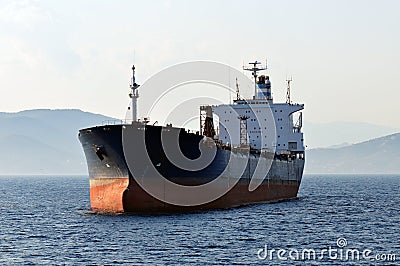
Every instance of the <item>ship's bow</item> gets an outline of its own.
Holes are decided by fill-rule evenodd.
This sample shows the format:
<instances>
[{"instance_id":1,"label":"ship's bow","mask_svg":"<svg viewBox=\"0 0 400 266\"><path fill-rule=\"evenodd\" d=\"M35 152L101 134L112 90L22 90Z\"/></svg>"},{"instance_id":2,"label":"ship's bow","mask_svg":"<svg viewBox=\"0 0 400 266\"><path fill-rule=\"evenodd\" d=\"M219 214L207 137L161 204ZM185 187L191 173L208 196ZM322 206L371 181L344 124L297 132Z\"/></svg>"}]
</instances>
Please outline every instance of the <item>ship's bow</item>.
<instances>
[{"instance_id":1,"label":"ship's bow","mask_svg":"<svg viewBox=\"0 0 400 266\"><path fill-rule=\"evenodd\" d=\"M111 125L109 126L102 126L79 130L79 139L82 145L86 159L88 168L90 183L90 202L92 210L98 212L124 212L123 195L129 184L129 176L125 162L121 156L123 153L121 142L121 125Z\"/></svg>"}]
</instances>

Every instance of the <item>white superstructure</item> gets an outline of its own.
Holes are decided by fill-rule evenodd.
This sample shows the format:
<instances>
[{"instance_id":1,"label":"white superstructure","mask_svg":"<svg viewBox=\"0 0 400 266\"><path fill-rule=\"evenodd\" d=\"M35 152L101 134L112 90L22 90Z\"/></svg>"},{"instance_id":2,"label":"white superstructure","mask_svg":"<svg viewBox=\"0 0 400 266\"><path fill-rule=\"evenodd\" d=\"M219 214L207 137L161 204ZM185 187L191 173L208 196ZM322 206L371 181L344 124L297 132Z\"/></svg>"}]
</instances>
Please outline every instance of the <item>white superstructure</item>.
<instances>
[{"instance_id":1,"label":"white superstructure","mask_svg":"<svg viewBox=\"0 0 400 266\"><path fill-rule=\"evenodd\" d=\"M266 68L257 68L258 62L255 62L253 68L245 70L251 70L256 82L255 93L253 99L236 99L233 104L227 104L212 106L213 113L218 116L219 120L216 138L223 144L235 147L249 145L251 149L258 150L274 150L278 154L293 154L302 153L304 149L303 133L301 132L302 122L302 113L294 114L304 109L304 104L291 104L290 99L285 103L274 103L271 92L271 83L268 76L259 76L257 81L257 72ZM245 130L243 134L243 122L245 125ZM245 143L242 142L245 138Z\"/></svg>"}]
</instances>

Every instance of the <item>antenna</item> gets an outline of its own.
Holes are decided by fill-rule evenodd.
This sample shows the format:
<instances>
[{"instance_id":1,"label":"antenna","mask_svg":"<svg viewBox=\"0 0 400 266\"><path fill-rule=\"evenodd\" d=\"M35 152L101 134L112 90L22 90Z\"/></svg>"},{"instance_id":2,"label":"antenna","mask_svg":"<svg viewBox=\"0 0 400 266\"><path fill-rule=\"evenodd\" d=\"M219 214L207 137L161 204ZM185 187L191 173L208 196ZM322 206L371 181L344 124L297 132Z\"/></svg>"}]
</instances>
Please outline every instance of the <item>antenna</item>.
<instances>
[{"instance_id":1,"label":"antenna","mask_svg":"<svg viewBox=\"0 0 400 266\"><path fill-rule=\"evenodd\" d=\"M292 82L292 78L291 76L289 80L289 77L286 81L287 83L287 87L286 102L287 104L291 104L291 97L290 84L291 80Z\"/></svg>"},{"instance_id":2,"label":"antenna","mask_svg":"<svg viewBox=\"0 0 400 266\"><path fill-rule=\"evenodd\" d=\"M240 100L240 94L238 80L236 77L236 100Z\"/></svg>"},{"instance_id":3,"label":"antenna","mask_svg":"<svg viewBox=\"0 0 400 266\"><path fill-rule=\"evenodd\" d=\"M258 74L256 74L260 71L268 69L267 68L267 66L262 66L260 62L256 61L255 62L251 62L248 64L253 66L245 67L243 65L243 70L251 71L254 78L255 83L254 86L254 98L256 97L257 91L257 80ZM256 66L259 65L261 66Z\"/></svg>"},{"instance_id":4,"label":"antenna","mask_svg":"<svg viewBox=\"0 0 400 266\"><path fill-rule=\"evenodd\" d=\"M230 73L230 69L228 67L228 85L229 91L228 89L229 93L229 101L230 105L232 103L231 98L232 100L231 89L230 91L231 87Z\"/></svg>"}]
</instances>

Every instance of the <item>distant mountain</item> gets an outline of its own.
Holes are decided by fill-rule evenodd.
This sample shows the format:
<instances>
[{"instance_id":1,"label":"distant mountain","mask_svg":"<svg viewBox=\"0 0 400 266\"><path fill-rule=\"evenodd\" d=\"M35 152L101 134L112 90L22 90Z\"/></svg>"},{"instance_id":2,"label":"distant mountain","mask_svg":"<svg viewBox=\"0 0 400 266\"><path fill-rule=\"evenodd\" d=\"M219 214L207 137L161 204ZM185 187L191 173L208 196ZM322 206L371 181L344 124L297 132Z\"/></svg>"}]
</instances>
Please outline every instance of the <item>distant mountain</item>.
<instances>
[{"instance_id":1,"label":"distant mountain","mask_svg":"<svg viewBox=\"0 0 400 266\"><path fill-rule=\"evenodd\" d=\"M306 121L304 124L303 129L305 137L305 142L308 148L325 148L331 146L341 146L344 144L352 144L384 136L395 133L400 132L400 129L392 127L387 127L368 123L352 122L342 122L320 123L314 123Z\"/></svg>"},{"instance_id":2,"label":"distant mountain","mask_svg":"<svg viewBox=\"0 0 400 266\"><path fill-rule=\"evenodd\" d=\"M84 154L77 137L78 131L81 128L102 124L103 121L113 119L102 115L85 112L78 110L56 110L41 109L37 110L31 110L14 113L0 113L0 174L4 175L11 174L25 174L29 175L38 174L82 174L87 173L87 169Z\"/></svg>"},{"instance_id":3,"label":"distant mountain","mask_svg":"<svg viewBox=\"0 0 400 266\"><path fill-rule=\"evenodd\" d=\"M309 173L400 173L400 133L398 133L355 144L339 148L321 148L308 150L306 154L306 172Z\"/></svg>"}]
</instances>

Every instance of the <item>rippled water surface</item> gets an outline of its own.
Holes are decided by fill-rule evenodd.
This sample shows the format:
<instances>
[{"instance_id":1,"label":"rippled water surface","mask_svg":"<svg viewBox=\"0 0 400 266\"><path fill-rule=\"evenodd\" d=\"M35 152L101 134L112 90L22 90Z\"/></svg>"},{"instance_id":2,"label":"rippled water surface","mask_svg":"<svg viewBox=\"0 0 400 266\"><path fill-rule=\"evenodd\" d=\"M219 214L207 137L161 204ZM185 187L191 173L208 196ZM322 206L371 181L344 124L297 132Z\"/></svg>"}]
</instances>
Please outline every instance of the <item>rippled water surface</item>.
<instances>
[{"instance_id":1,"label":"rippled water surface","mask_svg":"<svg viewBox=\"0 0 400 266\"><path fill-rule=\"evenodd\" d=\"M343 238L348 244L341 249L352 248L360 250L370 249L372 255L381 254L397 254L397 262L400 266L400 176L326 175L314 176L306 175L303 180L297 200L271 204L261 204L227 210L213 211L199 213L164 215L124 215L116 216L98 215L89 213L89 186L87 177L0 177L0 264L72 264L96 264L100 265L119 264L195 264L199 265L220 264L232 265L237 264L323 264L328 265L343 264L396 264L392 261L341 260L334 257L308 258L294 260L287 254L292 249L301 252L305 249L314 249L318 252L329 247L337 248L337 238ZM266 249L269 256L272 249L282 249L286 251L280 260L275 253L261 261Z\"/></svg>"}]
</instances>

